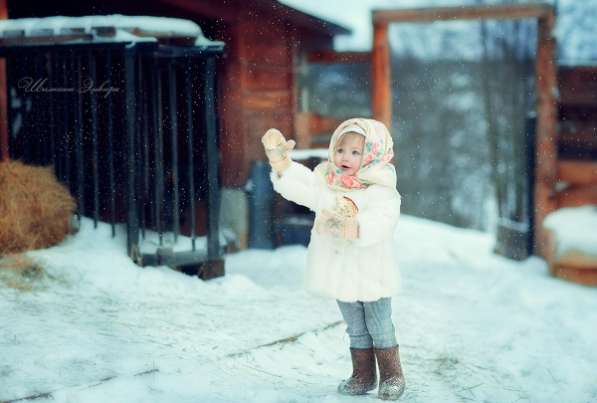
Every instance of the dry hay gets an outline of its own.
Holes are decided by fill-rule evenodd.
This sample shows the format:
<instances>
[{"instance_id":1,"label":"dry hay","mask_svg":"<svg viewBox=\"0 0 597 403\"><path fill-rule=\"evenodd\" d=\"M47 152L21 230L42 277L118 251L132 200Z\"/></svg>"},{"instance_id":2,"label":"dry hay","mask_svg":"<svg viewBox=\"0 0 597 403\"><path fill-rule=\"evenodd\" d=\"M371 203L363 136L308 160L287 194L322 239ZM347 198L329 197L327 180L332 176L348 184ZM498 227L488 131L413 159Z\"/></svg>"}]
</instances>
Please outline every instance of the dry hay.
<instances>
[{"instance_id":1,"label":"dry hay","mask_svg":"<svg viewBox=\"0 0 597 403\"><path fill-rule=\"evenodd\" d=\"M14 255L10 255L0 259L0 281L8 287L23 291L31 291L36 288L38 283L45 275L43 268L28 257L21 254L16 254Z\"/></svg>"},{"instance_id":2,"label":"dry hay","mask_svg":"<svg viewBox=\"0 0 597 403\"><path fill-rule=\"evenodd\" d=\"M41 167L29 166L17 161L0 162L0 256L34 249L45 248L60 242L70 233L70 221L75 208L75 201L66 188L58 182L52 171L51 167Z\"/></svg>"}]
</instances>

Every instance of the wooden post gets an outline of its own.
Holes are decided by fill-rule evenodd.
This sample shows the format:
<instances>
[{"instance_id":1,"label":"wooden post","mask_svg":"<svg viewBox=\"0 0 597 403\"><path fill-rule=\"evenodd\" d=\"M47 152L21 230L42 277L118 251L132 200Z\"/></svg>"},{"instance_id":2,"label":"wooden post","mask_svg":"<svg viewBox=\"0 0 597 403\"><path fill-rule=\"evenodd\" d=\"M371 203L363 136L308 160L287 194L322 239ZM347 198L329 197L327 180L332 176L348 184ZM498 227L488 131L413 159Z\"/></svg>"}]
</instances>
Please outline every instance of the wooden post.
<instances>
[{"instance_id":1,"label":"wooden post","mask_svg":"<svg viewBox=\"0 0 597 403\"><path fill-rule=\"evenodd\" d=\"M388 38L388 23L374 23L373 43L371 59L372 71L371 75L372 83L371 95L372 101L372 113L374 118L382 122L391 130L391 113L392 109L391 96L390 56Z\"/></svg>"},{"instance_id":2,"label":"wooden post","mask_svg":"<svg viewBox=\"0 0 597 403\"><path fill-rule=\"evenodd\" d=\"M546 256L546 241L543 229L543 221L546 215L556 209L555 184L557 173L557 137L556 126L557 120L556 97L556 76L554 56L555 40L552 34L555 18L552 11L538 19L538 36L536 70L537 108L535 183L535 203L534 222L535 252L542 256Z\"/></svg>"},{"instance_id":3,"label":"wooden post","mask_svg":"<svg viewBox=\"0 0 597 403\"><path fill-rule=\"evenodd\" d=\"M7 89L6 65L5 60L0 60L0 161L4 161L8 160L9 153L8 144L8 112ZM0 19L7 19L8 15L7 0L0 0Z\"/></svg>"}]
</instances>

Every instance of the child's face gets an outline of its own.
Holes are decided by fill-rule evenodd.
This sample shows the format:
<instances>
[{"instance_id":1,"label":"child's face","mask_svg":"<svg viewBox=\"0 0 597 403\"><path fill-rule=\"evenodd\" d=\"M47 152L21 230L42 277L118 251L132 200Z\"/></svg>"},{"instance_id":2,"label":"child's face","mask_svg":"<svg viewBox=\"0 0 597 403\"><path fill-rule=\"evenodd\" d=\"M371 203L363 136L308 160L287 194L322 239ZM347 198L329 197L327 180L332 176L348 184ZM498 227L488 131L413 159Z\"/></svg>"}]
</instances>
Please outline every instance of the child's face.
<instances>
[{"instance_id":1,"label":"child's face","mask_svg":"<svg viewBox=\"0 0 597 403\"><path fill-rule=\"evenodd\" d=\"M359 134L347 133L341 137L341 141L336 146L334 154L334 164L339 168L343 170L343 174L352 176L356 174L360 167L364 143L364 137Z\"/></svg>"}]
</instances>

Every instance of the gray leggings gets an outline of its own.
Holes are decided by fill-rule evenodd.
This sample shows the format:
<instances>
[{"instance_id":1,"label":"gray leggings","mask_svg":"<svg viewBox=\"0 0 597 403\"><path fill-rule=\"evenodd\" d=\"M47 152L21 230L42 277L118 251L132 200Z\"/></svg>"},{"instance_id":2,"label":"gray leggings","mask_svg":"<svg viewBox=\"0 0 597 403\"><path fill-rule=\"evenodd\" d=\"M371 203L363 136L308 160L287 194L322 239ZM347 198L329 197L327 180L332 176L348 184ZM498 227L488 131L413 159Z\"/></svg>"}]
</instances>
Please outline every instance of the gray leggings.
<instances>
[{"instance_id":1,"label":"gray leggings","mask_svg":"<svg viewBox=\"0 0 597 403\"><path fill-rule=\"evenodd\" d=\"M346 331L350 339L350 347L363 349L372 347L381 348L385 348L394 347L398 344L396 339L394 326L391 317L391 297L369 302L362 302L360 301L348 303L337 300L338 305L342 314L343 318L347 325Z\"/></svg>"}]
</instances>

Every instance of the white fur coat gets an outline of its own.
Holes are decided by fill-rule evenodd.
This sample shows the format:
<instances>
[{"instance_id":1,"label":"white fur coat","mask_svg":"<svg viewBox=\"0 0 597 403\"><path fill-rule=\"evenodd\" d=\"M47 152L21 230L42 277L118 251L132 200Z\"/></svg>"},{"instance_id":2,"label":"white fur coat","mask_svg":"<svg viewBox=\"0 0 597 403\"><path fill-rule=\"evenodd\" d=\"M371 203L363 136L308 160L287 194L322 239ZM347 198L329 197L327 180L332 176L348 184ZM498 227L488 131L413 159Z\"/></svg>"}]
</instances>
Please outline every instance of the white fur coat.
<instances>
[{"instance_id":1,"label":"white fur coat","mask_svg":"<svg viewBox=\"0 0 597 403\"><path fill-rule=\"evenodd\" d=\"M398 269L394 253L393 235L400 213L400 196L396 189L378 185L372 185L365 189L346 191L333 190L328 187L322 177L299 163L293 162L280 178L273 172L271 178L275 190L288 200L306 207L318 214L325 208L332 209L337 195L345 195L355 202L358 208L359 239L355 241L347 241L320 234L312 229L310 242L308 248L308 262L305 277L306 288L313 293L347 302L362 301L372 301L393 295L398 288Z\"/></svg>"}]
</instances>

